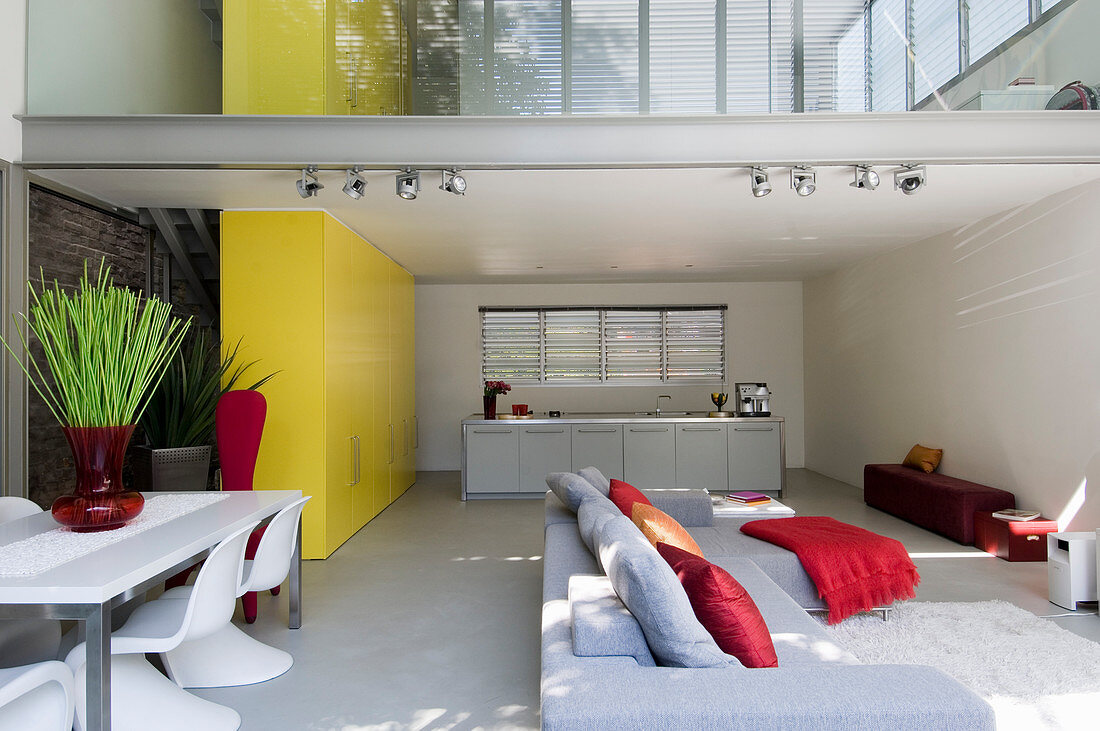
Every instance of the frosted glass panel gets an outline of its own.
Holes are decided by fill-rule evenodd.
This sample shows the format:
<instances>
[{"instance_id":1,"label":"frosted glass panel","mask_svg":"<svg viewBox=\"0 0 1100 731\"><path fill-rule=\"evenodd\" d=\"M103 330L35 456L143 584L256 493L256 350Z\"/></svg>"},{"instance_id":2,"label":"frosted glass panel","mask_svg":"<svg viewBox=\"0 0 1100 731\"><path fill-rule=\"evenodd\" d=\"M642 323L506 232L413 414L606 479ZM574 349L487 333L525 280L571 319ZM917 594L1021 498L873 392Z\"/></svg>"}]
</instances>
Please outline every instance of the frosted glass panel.
<instances>
[{"instance_id":1,"label":"frosted glass panel","mask_svg":"<svg viewBox=\"0 0 1100 731\"><path fill-rule=\"evenodd\" d=\"M969 8L970 61L975 62L1028 23L1028 0L968 0Z\"/></svg>"},{"instance_id":2,"label":"frosted glass panel","mask_svg":"<svg viewBox=\"0 0 1100 731\"><path fill-rule=\"evenodd\" d=\"M716 13L715 0L650 0L650 111L654 113L716 113L716 42L715 25Z\"/></svg>"},{"instance_id":3,"label":"frosted glass panel","mask_svg":"<svg viewBox=\"0 0 1100 731\"><path fill-rule=\"evenodd\" d=\"M907 108L906 99L906 37L905 0L877 0L871 6L871 107L873 111L903 111Z\"/></svg>"},{"instance_id":4,"label":"frosted glass panel","mask_svg":"<svg viewBox=\"0 0 1100 731\"><path fill-rule=\"evenodd\" d=\"M580 114L637 113L639 108L638 0L572 0L572 113Z\"/></svg>"},{"instance_id":5,"label":"frosted glass panel","mask_svg":"<svg viewBox=\"0 0 1100 731\"><path fill-rule=\"evenodd\" d=\"M959 73L959 41L958 0L913 0L913 36L915 91L915 99L918 101L926 97Z\"/></svg>"}]
</instances>

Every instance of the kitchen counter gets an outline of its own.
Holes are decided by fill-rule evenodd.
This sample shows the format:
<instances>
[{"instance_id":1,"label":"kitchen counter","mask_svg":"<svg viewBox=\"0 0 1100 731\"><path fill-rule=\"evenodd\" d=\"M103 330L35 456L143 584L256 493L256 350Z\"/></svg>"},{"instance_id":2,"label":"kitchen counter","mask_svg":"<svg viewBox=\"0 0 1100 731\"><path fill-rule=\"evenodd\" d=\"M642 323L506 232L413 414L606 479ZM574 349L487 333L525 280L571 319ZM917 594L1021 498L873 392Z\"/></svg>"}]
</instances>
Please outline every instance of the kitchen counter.
<instances>
[{"instance_id":1,"label":"kitchen counter","mask_svg":"<svg viewBox=\"0 0 1100 731\"><path fill-rule=\"evenodd\" d=\"M708 412L663 411L660 417L651 412L567 412L551 419L544 411L529 418L484 419L479 413L462 420L462 499L540 497L546 492L545 475L551 472L576 470L593 465L608 477L622 479L640 488L699 488L718 492L748 490L777 492L782 498L785 487L785 422L783 417L708 417Z\"/></svg>"},{"instance_id":2,"label":"kitchen counter","mask_svg":"<svg viewBox=\"0 0 1100 731\"><path fill-rule=\"evenodd\" d=\"M679 411L668 411L657 417L648 412L564 412L561 417L548 417L546 412L536 413L533 418L512 418L487 420L480 414L472 414L461 422L463 424L513 424L530 425L604 423L627 424L680 423L732 423L783 422L784 418L779 416L757 417L709 417L706 411L683 412Z\"/></svg>"}]
</instances>

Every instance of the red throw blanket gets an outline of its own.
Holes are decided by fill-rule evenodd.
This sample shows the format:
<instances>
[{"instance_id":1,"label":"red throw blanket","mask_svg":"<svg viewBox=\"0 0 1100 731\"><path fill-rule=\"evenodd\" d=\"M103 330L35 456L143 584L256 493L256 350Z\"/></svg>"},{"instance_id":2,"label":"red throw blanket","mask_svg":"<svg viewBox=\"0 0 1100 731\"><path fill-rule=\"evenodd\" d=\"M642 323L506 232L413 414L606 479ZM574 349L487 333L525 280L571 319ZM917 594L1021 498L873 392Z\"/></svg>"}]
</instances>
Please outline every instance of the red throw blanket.
<instances>
[{"instance_id":1,"label":"red throw blanket","mask_svg":"<svg viewBox=\"0 0 1100 731\"><path fill-rule=\"evenodd\" d=\"M743 533L788 549L796 554L829 608L828 623L835 624L856 613L869 610L876 606L887 606L899 599L912 599L920 577L904 546L899 541L826 517L792 517L751 521L740 527Z\"/></svg>"}]
</instances>

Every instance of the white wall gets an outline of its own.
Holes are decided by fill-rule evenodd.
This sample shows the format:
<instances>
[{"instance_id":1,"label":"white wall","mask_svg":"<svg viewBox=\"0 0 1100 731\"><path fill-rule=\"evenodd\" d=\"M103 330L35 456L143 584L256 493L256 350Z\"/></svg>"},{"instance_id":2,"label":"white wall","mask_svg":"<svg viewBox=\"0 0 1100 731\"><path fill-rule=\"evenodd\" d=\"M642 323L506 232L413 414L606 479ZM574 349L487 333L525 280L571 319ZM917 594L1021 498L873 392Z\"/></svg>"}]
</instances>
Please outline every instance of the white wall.
<instances>
[{"instance_id":1,"label":"white wall","mask_svg":"<svg viewBox=\"0 0 1100 731\"><path fill-rule=\"evenodd\" d=\"M0 159L11 161L21 160L22 147L20 125L11 115L25 113L26 31L27 0L0 0L0 77Z\"/></svg>"},{"instance_id":2,"label":"white wall","mask_svg":"<svg viewBox=\"0 0 1100 731\"><path fill-rule=\"evenodd\" d=\"M221 52L211 41L209 20L201 13L198 0L30 0L28 18L28 56L27 109L33 114L221 113Z\"/></svg>"},{"instance_id":3,"label":"white wall","mask_svg":"<svg viewBox=\"0 0 1100 731\"><path fill-rule=\"evenodd\" d=\"M510 285L416 285L416 395L420 434L417 462L418 470L455 470L460 468L460 420L482 409L478 306L561 305L727 304L728 381L766 381L775 395L771 403L773 413L786 418L787 464L799 468L803 463L802 294L800 282L767 283ZM593 411L653 410L658 393L674 396L661 407L670 410L712 410L711 385L670 387L580 386L518 386L498 400L498 409L513 403L529 403L534 410Z\"/></svg>"},{"instance_id":4,"label":"white wall","mask_svg":"<svg viewBox=\"0 0 1100 731\"><path fill-rule=\"evenodd\" d=\"M1075 80L1081 80L1089 84L1100 83L1100 45L1096 41L1096 29L1100 27L1100 0L1077 0L1033 32L967 75L964 79L943 94L943 100L949 109L957 108L982 90L1003 89L1014 79L1023 76L1034 76L1037 84L1053 85L1057 89ZM922 109L936 110L944 108L938 101L930 100Z\"/></svg>"},{"instance_id":5,"label":"white wall","mask_svg":"<svg viewBox=\"0 0 1100 731\"><path fill-rule=\"evenodd\" d=\"M1100 207L1100 183L1093 182L968 226L859 263L805 284L806 467L859 486L864 463L899 462L914 443L944 448L943 473L1015 492L1019 507L1041 510L1048 517L1068 520L1076 511L1075 530L1100 527L1100 499L1093 497L1076 513L1087 480L1100 487L1100 240L1097 236L1096 212Z\"/></svg>"}]
</instances>

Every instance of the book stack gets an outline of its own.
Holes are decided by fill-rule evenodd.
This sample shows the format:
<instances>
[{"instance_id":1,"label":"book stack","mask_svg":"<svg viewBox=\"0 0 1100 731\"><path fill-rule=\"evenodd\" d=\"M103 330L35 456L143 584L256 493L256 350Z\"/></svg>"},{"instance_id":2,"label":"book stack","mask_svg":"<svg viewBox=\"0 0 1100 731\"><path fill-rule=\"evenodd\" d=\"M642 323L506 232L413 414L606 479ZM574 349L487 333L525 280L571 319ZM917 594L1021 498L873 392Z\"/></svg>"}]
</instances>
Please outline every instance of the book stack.
<instances>
[{"instance_id":1,"label":"book stack","mask_svg":"<svg viewBox=\"0 0 1100 731\"><path fill-rule=\"evenodd\" d=\"M740 492L730 493L726 495L726 500L732 503L741 505L752 506L763 505L771 502L771 498L764 494L758 492L748 491L742 491Z\"/></svg>"}]
</instances>

